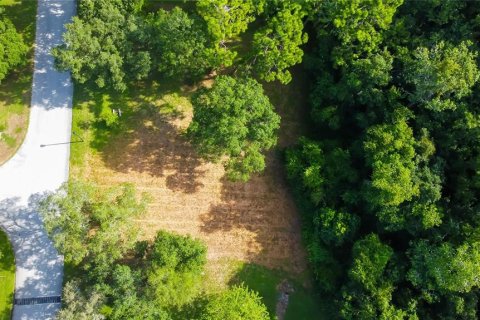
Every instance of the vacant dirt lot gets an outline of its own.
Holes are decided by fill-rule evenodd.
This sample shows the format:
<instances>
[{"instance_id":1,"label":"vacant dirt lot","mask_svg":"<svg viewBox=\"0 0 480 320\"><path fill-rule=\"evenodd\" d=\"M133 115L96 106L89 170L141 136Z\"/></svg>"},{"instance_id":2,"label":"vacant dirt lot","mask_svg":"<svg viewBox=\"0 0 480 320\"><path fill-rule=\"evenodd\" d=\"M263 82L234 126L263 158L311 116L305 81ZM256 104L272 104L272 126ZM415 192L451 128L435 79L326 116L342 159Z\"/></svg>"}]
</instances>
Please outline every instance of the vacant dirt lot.
<instances>
[{"instance_id":1,"label":"vacant dirt lot","mask_svg":"<svg viewBox=\"0 0 480 320\"><path fill-rule=\"evenodd\" d=\"M165 229L184 234L189 234L206 242L208 247L209 270L220 277L224 276L225 261L238 260L253 262L272 268L280 268L292 273L302 273L305 269L305 257L301 242L299 219L294 203L287 188L280 156L276 150L268 154L268 165L264 174L253 178L249 183L230 183L223 178L224 172L222 165L202 161L182 134L191 119L191 106L187 97L189 89L184 89L182 93L167 94L157 101L150 102L128 120L131 125L125 132L110 139L100 152L92 152L87 156L81 170L72 167L72 176L80 175L104 185L126 182L133 182L139 189L152 195L153 199L146 216L137 221L148 239L159 229ZM275 90L297 92L294 85L290 89L271 87L272 101L278 100L276 106L284 119L280 141L281 146L291 143L299 133L295 124L301 115L289 101L302 102L302 98L294 96L284 100Z\"/></svg>"}]
</instances>

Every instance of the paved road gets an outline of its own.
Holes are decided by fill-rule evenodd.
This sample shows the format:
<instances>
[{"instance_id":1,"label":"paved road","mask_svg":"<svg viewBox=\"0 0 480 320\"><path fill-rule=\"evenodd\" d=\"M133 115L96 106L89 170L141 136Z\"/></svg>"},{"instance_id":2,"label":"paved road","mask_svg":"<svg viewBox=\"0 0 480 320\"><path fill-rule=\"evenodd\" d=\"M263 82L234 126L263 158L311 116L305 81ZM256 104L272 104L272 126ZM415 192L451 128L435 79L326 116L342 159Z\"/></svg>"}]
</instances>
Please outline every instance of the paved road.
<instances>
[{"instance_id":1,"label":"paved road","mask_svg":"<svg viewBox=\"0 0 480 320\"><path fill-rule=\"evenodd\" d=\"M16 260L16 290L15 297L20 304L14 306L13 319L52 319L60 306L58 303L22 304L31 301L52 301L56 299L27 299L61 295L63 270L63 262L45 232L36 208L38 201L45 192L56 190L68 177L69 146L71 125L72 84L68 73L58 73L53 66L53 59L50 54L51 48L61 43L64 24L70 20L75 11L75 0L38 0L35 58L35 65L29 127L24 143L14 157L0 168L0 226L8 233L14 248Z\"/></svg>"}]
</instances>

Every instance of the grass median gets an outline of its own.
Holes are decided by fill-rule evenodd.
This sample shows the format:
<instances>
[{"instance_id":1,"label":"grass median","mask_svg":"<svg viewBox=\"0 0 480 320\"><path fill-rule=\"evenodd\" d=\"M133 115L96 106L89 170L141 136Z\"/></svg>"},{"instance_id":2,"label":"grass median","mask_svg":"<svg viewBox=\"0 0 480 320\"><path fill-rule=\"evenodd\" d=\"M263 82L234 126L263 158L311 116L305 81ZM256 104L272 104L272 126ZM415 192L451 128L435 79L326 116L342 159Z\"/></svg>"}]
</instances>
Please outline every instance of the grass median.
<instances>
[{"instance_id":1,"label":"grass median","mask_svg":"<svg viewBox=\"0 0 480 320\"><path fill-rule=\"evenodd\" d=\"M0 320L7 320L11 318L11 314L13 305L14 286L15 274L15 266L14 255L12 247L6 235L3 231L0 231Z\"/></svg>"}]
</instances>

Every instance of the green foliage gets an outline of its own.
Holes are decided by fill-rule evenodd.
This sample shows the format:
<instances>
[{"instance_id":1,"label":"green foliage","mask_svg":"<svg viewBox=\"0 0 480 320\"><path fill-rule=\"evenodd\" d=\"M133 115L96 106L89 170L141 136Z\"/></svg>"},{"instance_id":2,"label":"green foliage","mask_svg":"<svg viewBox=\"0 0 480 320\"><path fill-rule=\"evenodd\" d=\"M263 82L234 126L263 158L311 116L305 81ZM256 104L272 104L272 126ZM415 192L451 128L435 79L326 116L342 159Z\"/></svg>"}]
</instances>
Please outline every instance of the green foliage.
<instances>
[{"instance_id":1,"label":"green foliage","mask_svg":"<svg viewBox=\"0 0 480 320\"><path fill-rule=\"evenodd\" d=\"M123 14L130 14L139 12L142 8L144 4L144 0L80 0L78 8L79 15L87 20L95 18L100 18L104 14L100 11L104 8L111 8L113 7Z\"/></svg>"},{"instance_id":2,"label":"green foliage","mask_svg":"<svg viewBox=\"0 0 480 320\"><path fill-rule=\"evenodd\" d=\"M392 124L385 124L373 126L368 129L364 147L368 164L372 167L372 173L371 180L367 194L367 201L375 207L380 207L397 206L402 203L409 200L419 192L418 187L414 182L413 175L415 151L414 147L415 143L412 130L405 121L401 119Z\"/></svg>"},{"instance_id":3,"label":"green foliage","mask_svg":"<svg viewBox=\"0 0 480 320\"><path fill-rule=\"evenodd\" d=\"M194 115L187 134L205 159L223 161L228 178L243 181L265 168L265 152L275 146L279 119L259 83L249 78L235 78L224 74L247 75L251 72L261 80L288 83L292 76L288 69L304 60L311 80L311 116L298 143L285 151L286 171L302 214L303 234L311 269L321 290L338 303L336 317L353 319L476 319L480 292L478 274L480 219L478 195L480 191L480 117L477 107L480 97L476 89L479 76L477 47L480 7L476 2L445 0L406 1L396 0L281 1L277 0L199 0L194 4L148 14L141 10L142 0L84 0L79 3L79 18L71 24L65 36L68 45L55 50L58 65L71 71L76 80L122 90L135 81L147 77L151 66L162 75L197 79L213 69L218 76L210 89L204 88L193 95ZM79 190L73 200L61 202L47 210L47 227L66 260L78 264L89 278L82 283L88 288L94 287L107 298L101 314L110 319L167 319L169 310L187 308L198 295L205 255L201 245L194 240L161 233L153 243L136 243L142 249L134 252L132 242L117 229L117 221L123 221L106 209L102 211L109 223L96 217L98 197L90 191ZM258 298L244 287L237 287L206 302L205 313L197 317L203 319L266 318L266 313ZM107 125L114 122L108 107L98 114ZM65 211L65 220L57 214Z\"/></svg>"},{"instance_id":4,"label":"green foliage","mask_svg":"<svg viewBox=\"0 0 480 320\"><path fill-rule=\"evenodd\" d=\"M234 286L234 287L225 292L218 295L209 300L204 313L201 318L201 320L221 320L225 319L238 320L244 319L259 320L269 320L270 318L266 308L257 293L254 292L243 286Z\"/></svg>"},{"instance_id":5,"label":"green foliage","mask_svg":"<svg viewBox=\"0 0 480 320\"><path fill-rule=\"evenodd\" d=\"M477 3L461 1L397 1L350 0L346 1L302 1L311 32L305 63L314 79L311 94L311 125L306 138L300 138L299 144L286 152L287 173L302 213L305 241L310 262L318 285L339 303L338 317L348 319L476 319L480 290L476 275L478 271L479 207L480 121L476 109L480 96L475 89L479 78L476 36L479 24L480 7Z\"/></svg>"},{"instance_id":6,"label":"green foliage","mask_svg":"<svg viewBox=\"0 0 480 320\"><path fill-rule=\"evenodd\" d=\"M255 14L262 13L265 1L259 1L257 2L249 0L245 1L235 0L201 0L196 3L197 10L206 22L209 30L213 37L221 41L225 41L234 37L245 31L247 28L249 23L255 20Z\"/></svg>"},{"instance_id":7,"label":"green foliage","mask_svg":"<svg viewBox=\"0 0 480 320\"><path fill-rule=\"evenodd\" d=\"M287 2L272 18L269 18L266 26L255 33L253 41L253 50L255 57L254 67L256 72L262 80L269 81L278 80L285 85L290 82L292 78L288 68L302 61L303 52L300 46L306 43L308 39L307 33L303 33L303 23L302 19L304 15L300 4Z\"/></svg>"},{"instance_id":8,"label":"green foliage","mask_svg":"<svg viewBox=\"0 0 480 320\"><path fill-rule=\"evenodd\" d=\"M387 245L383 244L377 234L370 234L363 239L357 241L352 248L353 261L352 266L349 271L349 283L343 288L342 292L344 300L341 311L342 316L347 319L353 319L357 318L362 319L418 319L415 313L414 306L410 305L406 311L399 308L392 303L392 296L394 289L393 282L396 280L388 265L393 257L393 249Z\"/></svg>"},{"instance_id":9,"label":"green foliage","mask_svg":"<svg viewBox=\"0 0 480 320\"><path fill-rule=\"evenodd\" d=\"M126 89L126 81L143 79L149 74L151 63L150 53L146 50L134 49L144 47L145 37L142 22L133 15L126 14L125 3L119 0L115 2L107 1L85 1L80 7L80 17L74 17L72 23L68 24L64 36L64 45L54 48L52 52L56 60L57 67L61 70L70 70L74 79L80 83L92 81L100 88L109 87L122 91Z\"/></svg>"},{"instance_id":10,"label":"green foliage","mask_svg":"<svg viewBox=\"0 0 480 320\"><path fill-rule=\"evenodd\" d=\"M173 235L163 231L159 231L151 247L149 255L150 266L148 268L148 282L158 303L163 306L172 306L179 307L192 301L198 293L200 289L203 271L206 260L206 247L199 241L186 236Z\"/></svg>"},{"instance_id":11,"label":"green foliage","mask_svg":"<svg viewBox=\"0 0 480 320\"><path fill-rule=\"evenodd\" d=\"M110 319L114 320L127 319L171 319L171 314L165 310L172 307L180 308L193 301L199 295L206 259L206 247L199 241L186 236L180 236L161 231L157 235L153 243L136 242L138 233L131 220L145 211L146 197L139 199L132 186L128 185L101 190L92 185L76 181L72 181L62 187L56 194L52 194L41 203L41 211L44 217L46 228L56 247L65 257L65 261L77 269L75 281L66 285L64 293L63 307L60 314L62 319ZM143 250L137 250L139 254L134 254L135 249L143 246Z\"/></svg>"},{"instance_id":12,"label":"green foliage","mask_svg":"<svg viewBox=\"0 0 480 320\"><path fill-rule=\"evenodd\" d=\"M382 31L388 28L397 9L403 2L403 0L388 0L384 1L366 0L341 0L337 1L324 1L319 21L331 23L330 32L337 37L341 45L337 47L334 53L334 60L336 65L345 65L348 61L356 59L361 57L365 54L370 54L377 50L382 40Z\"/></svg>"},{"instance_id":13,"label":"green foliage","mask_svg":"<svg viewBox=\"0 0 480 320\"><path fill-rule=\"evenodd\" d=\"M409 72L407 77L407 81L416 87L411 96L410 100L434 111L442 111L448 109L455 109L457 100L470 94L472 88L479 78L480 74L476 62L477 52L468 50L473 44L469 41L463 42L456 47L441 41L430 49L425 47L419 47L413 53L413 57L410 63Z\"/></svg>"},{"instance_id":14,"label":"green foliage","mask_svg":"<svg viewBox=\"0 0 480 320\"><path fill-rule=\"evenodd\" d=\"M197 11L204 20L213 43L213 49L207 51L210 58L210 64L217 67L224 66L231 66L237 53L228 49L228 43L247 29L249 23L255 20L255 15L262 12L265 4L265 0L200 0L196 2Z\"/></svg>"},{"instance_id":15,"label":"green foliage","mask_svg":"<svg viewBox=\"0 0 480 320\"><path fill-rule=\"evenodd\" d=\"M370 234L365 238L356 242L352 248L353 262L352 267L349 272L349 277L358 283L367 290L374 291L381 283L387 264L392 257L394 251L390 247L382 243L377 234Z\"/></svg>"},{"instance_id":16,"label":"green foliage","mask_svg":"<svg viewBox=\"0 0 480 320\"><path fill-rule=\"evenodd\" d=\"M178 75L193 77L201 75L208 69L207 45L208 46L206 33L198 20L191 17L179 7L175 7L172 11L159 10L156 14L149 17L150 33L149 38L149 42L153 49L152 54L154 63L159 71L169 76Z\"/></svg>"},{"instance_id":17,"label":"green foliage","mask_svg":"<svg viewBox=\"0 0 480 320\"><path fill-rule=\"evenodd\" d=\"M6 234L0 229L0 277L2 285L0 287L0 319L5 320L10 319L12 312L14 300L15 282L15 255L11 244Z\"/></svg>"},{"instance_id":18,"label":"green foliage","mask_svg":"<svg viewBox=\"0 0 480 320\"><path fill-rule=\"evenodd\" d=\"M110 127L117 123L118 117L114 112L113 114L113 110L111 107L112 104L110 100L110 96L108 95L103 95L100 107L100 111L98 116L98 120L102 122L108 127Z\"/></svg>"},{"instance_id":19,"label":"green foliage","mask_svg":"<svg viewBox=\"0 0 480 320\"><path fill-rule=\"evenodd\" d=\"M60 310L56 318L60 320L75 320L79 319L100 320L106 318L100 313L100 308L104 298L99 292L90 292L86 295L82 294L78 282L67 282L64 287L63 292L63 303L65 307Z\"/></svg>"},{"instance_id":20,"label":"green foliage","mask_svg":"<svg viewBox=\"0 0 480 320\"><path fill-rule=\"evenodd\" d=\"M262 86L253 79L237 79L226 76L219 76L211 89L201 89L193 98L194 113L193 120L188 129L188 134L200 153L207 158L218 160L225 156L229 157L225 164L228 177L233 180L247 181L251 174L263 171L265 164L263 153L275 146L277 140L275 133L279 126L280 118L274 111L268 97L264 94Z\"/></svg>"},{"instance_id":21,"label":"green foliage","mask_svg":"<svg viewBox=\"0 0 480 320\"><path fill-rule=\"evenodd\" d=\"M333 253L323 244L319 238L314 236L313 234L312 239L307 238L307 245L308 259L312 265L315 278L320 285L322 290L328 293L332 293L336 291L338 279L341 275L341 271L339 263L335 258Z\"/></svg>"},{"instance_id":22,"label":"green foliage","mask_svg":"<svg viewBox=\"0 0 480 320\"><path fill-rule=\"evenodd\" d=\"M349 152L337 147L325 155L321 145L318 143L302 137L299 142L299 146L294 149L287 150L286 154L287 164L287 172L290 179L300 183L297 187L301 187L302 191L305 190L311 202L315 204L332 204L337 201L335 197L343 197L345 200L354 196L350 192L344 193L346 186L356 180L356 173L351 167L351 161Z\"/></svg>"},{"instance_id":23,"label":"green foliage","mask_svg":"<svg viewBox=\"0 0 480 320\"><path fill-rule=\"evenodd\" d=\"M0 81L2 81L7 75L12 70L26 61L26 56L28 48L23 39L22 35L18 33L13 23L0 12Z\"/></svg>"},{"instance_id":24,"label":"green foliage","mask_svg":"<svg viewBox=\"0 0 480 320\"><path fill-rule=\"evenodd\" d=\"M467 242L460 245L456 246L449 242L438 245L432 244L422 240L417 242L411 251L410 256L412 263L412 267L408 273L408 279L417 287L427 291L435 292L435 290L450 292L470 292L472 288L480 286L480 280L477 275L480 271L480 243L476 242Z\"/></svg>"},{"instance_id":25,"label":"green foliage","mask_svg":"<svg viewBox=\"0 0 480 320\"><path fill-rule=\"evenodd\" d=\"M137 200L135 189L130 185L124 185L120 187L114 187L103 191L90 184L77 181L73 181L64 185L58 192L47 197L41 204L40 211L43 216L46 229L58 250L64 255L66 262L77 265L82 264L87 270L92 267L102 274L107 273L109 268L115 260L122 258L127 251L132 249L137 237L138 232L137 228L131 226L131 220L145 211L146 199Z\"/></svg>"},{"instance_id":26,"label":"green foliage","mask_svg":"<svg viewBox=\"0 0 480 320\"><path fill-rule=\"evenodd\" d=\"M346 240L351 239L359 225L359 220L358 216L342 212L337 212L334 210L329 208L325 208L313 217L313 224L317 226L319 235L323 242L329 245L341 245Z\"/></svg>"},{"instance_id":27,"label":"green foliage","mask_svg":"<svg viewBox=\"0 0 480 320\"><path fill-rule=\"evenodd\" d=\"M390 73L393 67L393 57L386 49L380 52L371 54L366 58L360 58L353 61L345 68L344 80L349 89L358 93L358 99L360 103L375 104L379 104L383 102L383 93L384 89L389 83L391 79L391 75Z\"/></svg>"}]
</instances>

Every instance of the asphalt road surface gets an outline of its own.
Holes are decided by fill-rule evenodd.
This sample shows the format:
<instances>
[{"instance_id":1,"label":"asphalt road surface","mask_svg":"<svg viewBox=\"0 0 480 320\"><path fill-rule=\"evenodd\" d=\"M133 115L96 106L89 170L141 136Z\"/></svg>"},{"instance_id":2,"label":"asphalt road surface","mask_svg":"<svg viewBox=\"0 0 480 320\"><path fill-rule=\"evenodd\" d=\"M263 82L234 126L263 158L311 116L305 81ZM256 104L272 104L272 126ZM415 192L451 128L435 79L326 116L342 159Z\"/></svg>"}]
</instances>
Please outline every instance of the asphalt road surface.
<instances>
[{"instance_id":1,"label":"asphalt road surface","mask_svg":"<svg viewBox=\"0 0 480 320\"><path fill-rule=\"evenodd\" d=\"M71 110L73 89L69 74L56 71L53 64L53 58L50 53L51 49L61 43L65 23L69 22L74 14L76 5L74 0L61 0L57 1L39 0L38 4L36 34L35 59L30 117L28 131L24 142L15 156L0 168L0 225L7 233L13 245L16 261L15 303L12 319L53 319L60 306L58 299L62 290L63 261L47 236L40 217L36 209L39 200L47 192L56 190L68 177L68 172L71 132Z\"/></svg>"}]
</instances>

